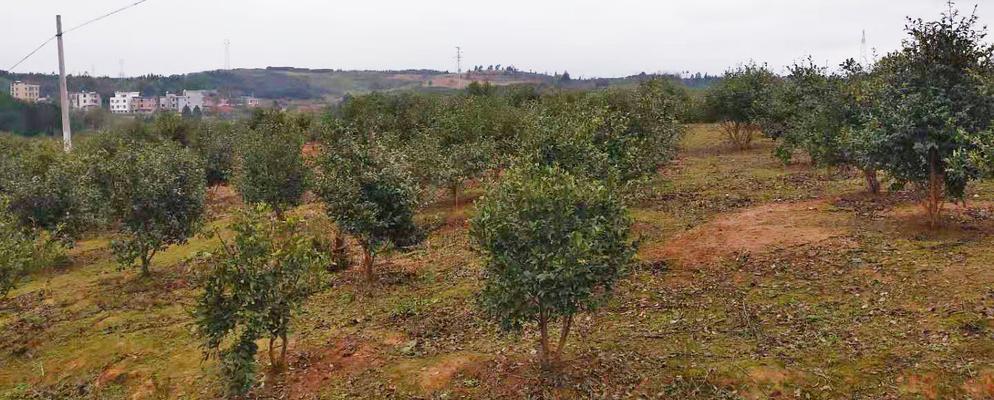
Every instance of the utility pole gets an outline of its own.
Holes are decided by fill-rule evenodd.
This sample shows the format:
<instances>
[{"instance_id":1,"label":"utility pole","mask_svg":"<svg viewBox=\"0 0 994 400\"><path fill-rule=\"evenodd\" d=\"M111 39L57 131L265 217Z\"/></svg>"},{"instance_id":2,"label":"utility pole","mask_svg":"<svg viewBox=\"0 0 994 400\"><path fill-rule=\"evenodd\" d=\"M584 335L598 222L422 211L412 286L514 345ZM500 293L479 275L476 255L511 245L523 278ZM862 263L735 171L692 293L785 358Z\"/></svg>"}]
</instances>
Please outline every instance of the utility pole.
<instances>
[{"instance_id":1,"label":"utility pole","mask_svg":"<svg viewBox=\"0 0 994 400\"><path fill-rule=\"evenodd\" d=\"M69 101L65 68L63 42L63 37L61 19L61 15L56 15L58 55L60 76L59 80L62 118L62 126L64 146L64 150L68 152L72 150L71 129L69 115Z\"/></svg>"},{"instance_id":2,"label":"utility pole","mask_svg":"<svg viewBox=\"0 0 994 400\"><path fill-rule=\"evenodd\" d=\"M869 66L869 61L867 49L867 40L865 28L862 32L862 36L860 50L860 56L864 67Z\"/></svg>"},{"instance_id":3,"label":"utility pole","mask_svg":"<svg viewBox=\"0 0 994 400\"><path fill-rule=\"evenodd\" d=\"M456 55L457 63L457 73L461 75L461 48L460 46L456 46L457 52L457 57Z\"/></svg>"}]
</instances>

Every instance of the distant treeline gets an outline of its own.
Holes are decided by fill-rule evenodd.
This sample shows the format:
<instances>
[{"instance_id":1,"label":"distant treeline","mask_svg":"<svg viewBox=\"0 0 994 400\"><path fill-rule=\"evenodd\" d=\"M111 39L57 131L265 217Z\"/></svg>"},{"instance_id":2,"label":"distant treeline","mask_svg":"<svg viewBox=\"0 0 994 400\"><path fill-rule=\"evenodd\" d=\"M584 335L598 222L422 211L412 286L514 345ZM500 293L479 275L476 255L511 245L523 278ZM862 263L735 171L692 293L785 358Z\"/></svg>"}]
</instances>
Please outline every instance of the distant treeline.
<instances>
[{"instance_id":1,"label":"distant treeline","mask_svg":"<svg viewBox=\"0 0 994 400\"><path fill-rule=\"evenodd\" d=\"M57 132L61 132L61 111L59 107L53 104L45 103L26 103L14 100L7 92L0 92L0 132L13 132L27 136L42 135L52 135Z\"/></svg>"}]
</instances>

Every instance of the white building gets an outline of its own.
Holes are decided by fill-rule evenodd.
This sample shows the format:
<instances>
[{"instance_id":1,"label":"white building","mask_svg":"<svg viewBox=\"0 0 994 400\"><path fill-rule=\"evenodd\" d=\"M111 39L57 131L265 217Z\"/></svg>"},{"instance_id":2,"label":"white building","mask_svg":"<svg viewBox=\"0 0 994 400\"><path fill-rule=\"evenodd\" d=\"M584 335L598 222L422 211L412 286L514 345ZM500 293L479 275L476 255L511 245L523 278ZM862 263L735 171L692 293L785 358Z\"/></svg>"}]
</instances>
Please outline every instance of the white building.
<instances>
[{"instance_id":1,"label":"white building","mask_svg":"<svg viewBox=\"0 0 994 400\"><path fill-rule=\"evenodd\" d=\"M159 109L165 111L181 112L188 107L192 111L199 108L201 112L205 111L205 99L217 92L210 90L184 90L181 95L167 92L166 95L159 98Z\"/></svg>"},{"instance_id":2,"label":"white building","mask_svg":"<svg viewBox=\"0 0 994 400\"><path fill-rule=\"evenodd\" d=\"M132 107L133 99L140 98L140 92L115 92L115 96L110 99L110 112L118 114L127 114L132 112Z\"/></svg>"},{"instance_id":3,"label":"white building","mask_svg":"<svg viewBox=\"0 0 994 400\"><path fill-rule=\"evenodd\" d=\"M102 104L101 96L95 92L80 92L78 93L71 93L69 97L73 109L82 110L88 110L94 108L100 108Z\"/></svg>"}]
</instances>

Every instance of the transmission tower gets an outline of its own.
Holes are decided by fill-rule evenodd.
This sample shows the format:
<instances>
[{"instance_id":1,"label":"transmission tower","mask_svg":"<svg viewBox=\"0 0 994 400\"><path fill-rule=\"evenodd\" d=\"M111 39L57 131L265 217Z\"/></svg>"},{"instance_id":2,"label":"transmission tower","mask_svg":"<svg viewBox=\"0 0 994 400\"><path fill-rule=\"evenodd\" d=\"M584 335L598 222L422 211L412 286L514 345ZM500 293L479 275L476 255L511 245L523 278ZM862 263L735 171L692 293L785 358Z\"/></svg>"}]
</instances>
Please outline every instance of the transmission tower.
<instances>
[{"instance_id":1,"label":"transmission tower","mask_svg":"<svg viewBox=\"0 0 994 400\"><path fill-rule=\"evenodd\" d=\"M124 78L125 78L124 59L120 59L119 62L119 78L123 79Z\"/></svg>"},{"instance_id":2,"label":"transmission tower","mask_svg":"<svg viewBox=\"0 0 994 400\"><path fill-rule=\"evenodd\" d=\"M457 73L461 74L461 59L462 55L460 46L456 46L457 53L456 57L457 63Z\"/></svg>"},{"instance_id":3,"label":"transmission tower","mask_svg":"<svg viewBox=\"0 0 994 400\"><path fill-rule=\"evenodd\" d=\"M224 44L225 48L224 63L224 69L226 70L230 70L230 41L229 39L225 39Z\"/></svg>"},{"instance_id":4,"label":"transmission tower","mask_svg":"<svg viewBox=\"0 0 994 400\"><path fill-rule=\"evenodd\" d=\"M862 35L860 49L860 54L861 60L864 66L869 66L869 61L867 47L867 42L866 33L865 29L862 31Z\"/></svg>"}]
</instances>

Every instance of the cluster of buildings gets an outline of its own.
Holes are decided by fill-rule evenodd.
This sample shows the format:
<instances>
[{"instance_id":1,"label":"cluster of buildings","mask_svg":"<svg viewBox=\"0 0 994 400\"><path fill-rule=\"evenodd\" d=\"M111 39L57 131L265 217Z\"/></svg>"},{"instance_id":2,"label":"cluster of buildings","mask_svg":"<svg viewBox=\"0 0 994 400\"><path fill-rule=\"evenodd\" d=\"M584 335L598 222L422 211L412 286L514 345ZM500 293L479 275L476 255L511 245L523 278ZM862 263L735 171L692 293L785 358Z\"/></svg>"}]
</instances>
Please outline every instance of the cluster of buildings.
<instances>
[{"instance_id":1,"label":"cluster of buildings","mask_svg":"<svg viewBox=\"0 0 994 400\"><path fill-rule=\"evenodd\" d=\"M148 97L141 96L140 92L117 92L109 100L110 112L117 114L148 114L163 111L181 112L188 110L195 113L208 111L230 106L227 99L220 97L216 90L185 90L178 94L167 92L164 96Z\"/></svg>"},{"instance_id":2,"label":"cluster of buildings","mask_svg":"<svg viewBox=\"0 0 994 400\"><path fill-rule=\"evenodd\" d=\"M150 114L158 112L175 112L180 113L188 110L193 113L212 112L228 112L237 105L249 108L259 107L261 103L259 99L251 96L243 96L236 99L235 104L227 98L220 96L216 90L184 90L180 93L172 93L168 92L163 96L143 97L140 92L115 92L114 96L109 99L109 109L112 114ZM89 110L103 107L103 99L99 93L82 91L68 94L72 109L81 110ZM10 86L10 93L12 97L25 102L38 102L44 100L40 95L40 86L15 80Z\"/></svg>"}]
</instances>

